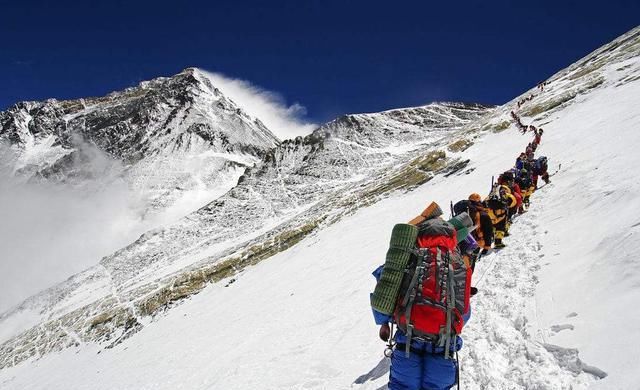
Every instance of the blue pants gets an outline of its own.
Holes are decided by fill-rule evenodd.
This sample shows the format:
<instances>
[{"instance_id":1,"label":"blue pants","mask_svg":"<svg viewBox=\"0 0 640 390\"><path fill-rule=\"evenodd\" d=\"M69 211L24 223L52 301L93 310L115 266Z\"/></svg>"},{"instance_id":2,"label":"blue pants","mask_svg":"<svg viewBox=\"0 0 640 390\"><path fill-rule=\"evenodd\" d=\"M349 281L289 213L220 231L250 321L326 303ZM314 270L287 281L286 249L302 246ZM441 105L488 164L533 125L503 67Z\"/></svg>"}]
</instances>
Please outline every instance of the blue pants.
<instances>
[{"instance_id":1,"label":"blue pants","mask_svg":"<svg viewBox=\"0 0 640 390\"><path fill-rule=\"evenodd\" d=\"M409 357L407 357L404 350L395 350L392 355L391 359L390 380L388 386L389 390L446 390L455 385L457 368L456 363L453 359L445 359L443 354L431 354L426 352L422 354L411 352Z\"/></svg>"}]
</instances>

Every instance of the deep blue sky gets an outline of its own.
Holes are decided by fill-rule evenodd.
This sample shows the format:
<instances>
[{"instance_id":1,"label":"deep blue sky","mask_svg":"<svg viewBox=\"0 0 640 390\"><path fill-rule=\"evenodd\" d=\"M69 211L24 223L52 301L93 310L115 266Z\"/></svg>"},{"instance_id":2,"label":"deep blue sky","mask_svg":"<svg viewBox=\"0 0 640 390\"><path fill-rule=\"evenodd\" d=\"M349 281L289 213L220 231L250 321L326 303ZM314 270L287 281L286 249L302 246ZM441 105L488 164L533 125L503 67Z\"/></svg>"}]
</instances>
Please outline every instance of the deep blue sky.
<instances>
[{"instance_id":1,"label":"deep blue sky","mask_svg":"<svg viewBox=\"0 0 640 390\"><path fill-rule=\"evenodd\" d=\"M103 95L154 77L174 74L186 67L194 66L248 80L262 87L281 93L289 103L298 102L307 107L310 120L322 122L343 113L380 111L384 109L423 104L436 100L504 103L536 83L625 32L640 24L640 1L634 1L457 1L285 1L122 1L118 0L73 2L65 1L0 0L0 110L18 101Z\"/></svg>"}]
</instances>

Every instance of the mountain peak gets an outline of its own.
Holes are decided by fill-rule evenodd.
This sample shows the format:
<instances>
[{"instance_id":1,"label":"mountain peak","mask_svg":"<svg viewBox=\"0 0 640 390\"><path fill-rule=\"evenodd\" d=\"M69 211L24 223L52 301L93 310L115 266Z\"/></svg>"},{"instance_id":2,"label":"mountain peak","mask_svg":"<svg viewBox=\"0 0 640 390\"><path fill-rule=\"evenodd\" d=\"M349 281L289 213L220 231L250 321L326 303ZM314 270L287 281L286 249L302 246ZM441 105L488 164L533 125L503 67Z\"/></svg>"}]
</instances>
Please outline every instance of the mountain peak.
<instances>
[{"instance_id":1,"label":"mountain peak","mask_svg":"<svg viewBox=\"0 0 640 390\"><path fill-rule=\"evenodd\" d=\"M137 86L103 96L69 100L50 99L42 102L20 102L0 114L0 143L12 150L12 165L8 170L25 179L32 179L80 183L95 177L95 172L88 171L90 158L87 154L102 154L126 172L117 172L126 176L133 188L147 190L150 185L153 192L160 192L151 202L154 209L169 207L188 187L199 185L220 187L221 181L225 183L221 188L231 188L246 168L256 163L280 142L260 120L249 115L217 88L198 68L188 68L173 76L157 78L142 82ZM194 165L190 160L202 161Z\"/></svg>"}]
</instances>

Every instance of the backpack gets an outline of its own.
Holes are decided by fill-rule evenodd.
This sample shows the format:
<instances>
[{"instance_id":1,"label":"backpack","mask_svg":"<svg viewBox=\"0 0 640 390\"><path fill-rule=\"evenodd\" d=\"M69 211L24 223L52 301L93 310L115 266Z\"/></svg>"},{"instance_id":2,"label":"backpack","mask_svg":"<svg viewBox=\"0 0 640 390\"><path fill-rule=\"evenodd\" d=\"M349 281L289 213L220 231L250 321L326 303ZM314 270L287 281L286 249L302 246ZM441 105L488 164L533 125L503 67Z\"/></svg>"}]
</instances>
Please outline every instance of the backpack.
<instances>
[{"instance_id":1,"label":"backpack","mask_svg":"<svg viewBox=\"0 0 640 390\"><path fill-rule=\"evenodd\" d=\"M522 191L527 191L532 185L532 180L530 176L528 175L522 175L524 176L520 176L517 182L520 187Z\"/></svg>"},{"instance_id":2,"label":"backpack","mask_svg":"<svg viewBox=\"0 0 640 390\"><path fill-rule=\"evenodd\" d=\"M535 172L535 173L539 175L543 174L547 169L547 157L543 156L542 156L535 160L534 166Z\"/></svg>"},{"instance_id":3,"label":"backpack","mask_svg":"<svg viewBox=\"0 0 640 390\"><path fill-rule=\"evenodd\" d=\"M510 182L514 180L514 175L512 171L506 171L503 173L499 175L498 182L500 184L504 184L508 182Z\"/></svg>"},{"instance_id":4,"label":"backpack","mask_svg":"<svg viewBox=\"0 0 640 390\"><path fill-rule=\"evenodd\" d=\"M469 213L470 201L466 199L463 199L454 204L453 209L453 216L457 216L465 212Z\"/></svg>"},{"instance_id":5,"label":"backpack","mask_svg":"<svg viewBox=\"0 0 640 390\"><path fill-rule=\"evenodd\" d=\"M395 322L407 337L406 351L409 355L411 339L431 342L435 346L444 347L445 358L449 358L452 337L461 333L464 323L463 315L469 312L469 304L471 281L471 269L467 267L457 247L456 231L450 223L439 219L430 219L420 225L416 245L404 273L394 314Z\"/></svg>"},{"instance_id":6,"label":"backpack","mask_svg":"<svg viewBox=\"0 0 640 390\"><path fill-rule=\"evenodd\" d=\"M486 202L488 208L494 210L498 210L507 208L506 207L506 202L500 197L499 192L498 194L494 194L490 195Z\"/></svg>"}]
</instances>

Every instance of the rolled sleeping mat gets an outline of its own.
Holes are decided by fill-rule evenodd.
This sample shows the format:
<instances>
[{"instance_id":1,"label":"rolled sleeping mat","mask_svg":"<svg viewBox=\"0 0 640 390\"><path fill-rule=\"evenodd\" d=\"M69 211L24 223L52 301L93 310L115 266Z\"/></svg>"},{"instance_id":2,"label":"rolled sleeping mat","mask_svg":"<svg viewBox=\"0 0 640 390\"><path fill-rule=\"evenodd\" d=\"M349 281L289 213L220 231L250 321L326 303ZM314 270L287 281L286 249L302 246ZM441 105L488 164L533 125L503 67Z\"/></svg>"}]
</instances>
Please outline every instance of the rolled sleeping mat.
<instances>
[{"instance_id":1,"label":"rolled sleeping mat","mask_svg":"<svg viewBox=\"0 0 640 390\"><path fill-rule=\"evenodd\" d=\"M462 241L475 229L475 225L468 213L464 212L447 221L454 226L457 233L456 237L458 244Z\"/></svg>"},{"instance_id":2,"label":"rolled sleeping mat","mask_svg":"<svg viewBox=\"0 0 640 390\"><path fill-rule=\"evenodd\" d=\"M390 316L394 311L396 304L405 269L409 261L411 250L415 248L416 241L418 233L418 228L410 224L396 224L393 229L388 250L382 272L371 298L371 302L372 308L379 312Z\"/></svg>"},{"instance_id":3,"label":"rolled sleeping mat","mask_svg":"<svg viewBox=\"0 0 640 390\"><path fill-rule=\"evenodd\" d=\"M407 223L413 225L418 225L427 220L433 218L437 217L442 215L443 213L441 209L437 203L431 202L422 212L422 213Z\"/></svg>"}]
</instances>

